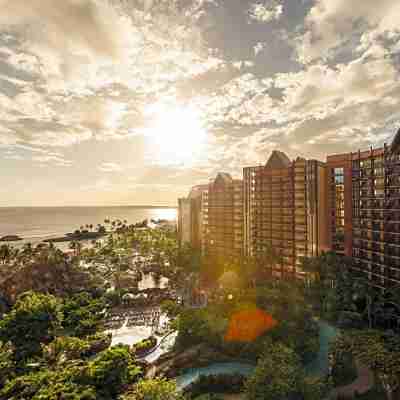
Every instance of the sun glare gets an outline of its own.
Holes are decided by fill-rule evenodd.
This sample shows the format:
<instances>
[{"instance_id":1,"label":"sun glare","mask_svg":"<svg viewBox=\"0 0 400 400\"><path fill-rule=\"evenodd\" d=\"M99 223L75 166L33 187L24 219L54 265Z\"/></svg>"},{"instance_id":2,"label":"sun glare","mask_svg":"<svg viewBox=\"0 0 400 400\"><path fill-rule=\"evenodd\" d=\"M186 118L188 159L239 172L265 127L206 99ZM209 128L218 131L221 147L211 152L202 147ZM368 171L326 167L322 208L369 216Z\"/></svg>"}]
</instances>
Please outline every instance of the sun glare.
<instances>
[{"instance_id":1,"label":"sun glare","mask_svg":"<svg viewBox=\"0 0 400 400\"><path fill-rule=\"evenodd\" d=\"M206 145L207 135L198 113L192 107L167 107L159 106L154 108L149 112L154 119L147 132L148 142L152 154L159 163L167 164L176 163L189 165L198 160L204 154L204 150Z\"/></svg>"}]
</instances>

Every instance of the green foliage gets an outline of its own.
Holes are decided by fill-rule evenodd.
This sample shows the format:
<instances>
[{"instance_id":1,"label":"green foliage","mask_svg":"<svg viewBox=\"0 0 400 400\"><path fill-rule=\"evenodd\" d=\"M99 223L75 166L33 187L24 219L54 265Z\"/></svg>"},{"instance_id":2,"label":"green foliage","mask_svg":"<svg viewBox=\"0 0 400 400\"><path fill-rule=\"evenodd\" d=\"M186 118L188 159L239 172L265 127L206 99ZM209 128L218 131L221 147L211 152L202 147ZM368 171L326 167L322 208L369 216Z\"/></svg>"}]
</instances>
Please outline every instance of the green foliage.
<instances>
[{"instance_id":1,"label":"green foliage","mask_svg":"<svg viewBox=\"0 0 400 400\"><path fill-rule=\"evenodd\" d=\"M175 301L169 300L165 300L161 305L161 310L169 316L167 317L173 318L179 315L182 311L183 310L181 305L177 304Z\"/></svg>"},{"instance_id":2,"label":"green foliage","mask_svg":"<svg viewBox=\"0 0 400 400\"><path fill-rule=\"evenodd\" d=\"M317 257L303 258L301 268L308 273L308 278L306 286L306 292L308 299L321 314L325 316L331 316L335 314L340 306L337 302L340 302L339 298L342 294L339 293L342 287L341 283L345 283L349 280L344 278L348 272L351 259L340 257L334 252L326 252Z\"/></svg>"},{"instance_id":3,"label":"green foliage","mask_svg":"<svg viewBox=\"0 0 400 400\"><path fill-rule=\"evenodd\" d=\"M343 336L338 336L330 349L330 354L332 365L331 373L334 386L343 386L349 384L354 381L357 377L357 373L353 355L349 352L346 344L343 339Z\"/></svg>"},{"instance_id":4,"label":"green foliage","mask_svg":"<svg viewBox=\"0 0 400 400\"><path fill-rule=\"evenodd\" d=\"M195 398L194 400L224 400L224 396L220 394L216 393L208 393L201 395Z\"/></svg>"},{"instance_id":5,"label":"green foliage","mask_svg":"<svg viewBox=\"0 0 400 400\"><path fill-rule=\"evenodd\" d=\"M154 348L157 344L157 339L154 337L150 337L147 339L145 339L137 343L133 346L133 351L137 356L141 356L143 355L150 350Z\"/></svg>"},{"instance_id":6,"label":"green foliage","mask_svg":"<svg viewBox=\"0 0 400 400\"><path fill-rule=\"evenodd\" d=\"M209 325L207 321L207 312L204 308L203 310L187 310L181 313L177 321L179 333L177 340L177 345L180 347L185 347L195 345L200 343L205 342L209 343L212 339L212 333Z\"/></svg>"},{"instance_id":7,"label":"green foliage","mask_svg":"<svg viewBox=\"0 0 400 400\"><path fill-rule=\"evenodd\" d=\"M45 359L49 362L60 362L60 359L64 360L79 359L84 357L88 354L91 347L89 342L76 337L57 337L55 340L45 347L43 352Z\"/></svg>"},{"instance_id":8,"label":"green foliage","mask_svg":"<svg viewBox=\"0 0 400 400\"><path fill-rule=\"evenodd\" d=\"M145 380L140 381L135 387L132 393L130 393L122 397L122 400L185 400L184 396L177 391L176 385L174 381L169 381L160 377L155 379Z\"/></svg>"},{"instance_id":9,"label":"green foliage","mask_svg":"<svg viewBox=\"0 0 400 400\"><path fill-rule=\"evenodd\" d=\"M15 356L17 360L25 360L29 357L41 354L41 343L48 343L53 339L56 332L61 327L62 315L60 311L60 303L54 296L31 292L27 292L19 297L12 309L0 322L0 340L4 342L11 342L15 348Z\"/></svg>"},{"instance_id":10,"label":"green foliage","mask_svg":"<svg viewBox=\"0 0 400 400\"><path fill-rule=\"evenodd\" d=\"M98 354L88 365L87 377L89 382L95 386L100 391L109 394L110 396L114 396L119 393L123 386L130 383L134 383L140 376L142 370L137 366L128 346L120 345L106 350Z\"/></svg>"},{"instance_id":11,"label":"green foliage","mask_svg":"<svg viewBox=\"0 0 400 400\"><path fill-rule=\"evenodd\" d=\"M400 389L400 340L397 336L377 330L355 330L347 332L339 338L335 346L336 352L347 353L351 354L359 363L368 367L376 374L384 390L388 392L393 392Z\"/></svg>"},{"instance_id":12,"label":"green foliage","mask_svg":"<svg viewBox=\"0 0 400 400\"><path fill-rule=\"evenodd\" d=\"M60 399L77 400L92 400L97 399L95 388L80 382L81 378L84 374L84 368L80 367L70 366L69 367L58 371L53 371L45 370L21 376L15 379L10 381L0 393L0 399L17 400L25 400L29 399L36 400L56 400Z\"/></svg>"},{"instance_id":13,"label":"green foliage","mask_svg":"<svg viewBox=\"0 0 400 400\"><path fill-rule=\"evenodd\" d=\"M15 362L13 358L13 350L10 344L4 344L0 343L0 390L8 380L14 377L15 373L15 369L16 367Z\"/></svg>"},{"instance_id":14,"label":"green foliage","mask_svg":"<svg viewBox=\"0 0 400 400\"><path fill-rule=\"evenodd\" d=\"M102 313L105 307L105 302L101 299L95 299L91 294L84 292L70 297L64 301L63 309L62 310L64 315L63 326L71 335L80 337L95 333L103 317Z\"/></svg>"},{"instance_id":15,"label":"green foliage","mask_svg":"<svg viewBox=\"0 0 400 400\"><path fill-rule=\"evenodd\" d=\"M128 384L135 383L140 376L140 369L126 346L117 346L99 353L93 360L89 361L78 358L74 360L65 360L61 363L55 364L52 369L46 367L39 371L17 377L8 382L0 393L0 400L7 399L24 400L30 399L37 400L52 399L56 400L60 399L86 400L115 398L124 388ZM61 341L64 347L78 349L75 354L77 357L83 343L80 339L74 340L66 339ZM84 346L86 351L88 347Z\"/></svg>"},{"instance_id":16,"label":"green foliage","mask_svg":"<svg viewBox=\"0 0 400 400\"><path fill-rule=\"evenodd\" d=\"M241 393L244 387L245 377L239 374L220 374L216 375L203 375L197 380L184 389L185 394L190 395L193 399L202 394L211 393L227 393L234 394Z\"/></svg>"},{"instance_id":17,"label":"green foliage","mask_svg":"<svg viewBox=\"0 0 400 400\"><path fill-rule=\"evenodd\" d=\"M38 373L33 373L21 376L14 379L7 383L4 388L0 393L0 400L20 400L35 399L36 395L41 388L48 387L52 378L54 374L48 371L42 371Z\"/></svg>"},{"instance_id":18,"label":"green foliage","mask_svg":"<svg viewBox=\"0 0 400 400\"><path fill-rule=\"evenodd\" d=\"M293 350L280 343L274 343L270 342L259 361L253 374L245 383L247 400L280 400L288 398L302 392L303 372L299 358Z\"/></svg>"},{"instance_id":19,"label":"green foliage","mask_svg":"<svg viewBox=\"0 0 400 400\"><path fill-rule=\"evenodd\" d=\"M321 400L325 398L328 398L327 394L328 394L331 387L330 383L327 379L323 378L313 377L305 377L301 385L301 391L303 400Z\"/></svg>"}]
</instances>

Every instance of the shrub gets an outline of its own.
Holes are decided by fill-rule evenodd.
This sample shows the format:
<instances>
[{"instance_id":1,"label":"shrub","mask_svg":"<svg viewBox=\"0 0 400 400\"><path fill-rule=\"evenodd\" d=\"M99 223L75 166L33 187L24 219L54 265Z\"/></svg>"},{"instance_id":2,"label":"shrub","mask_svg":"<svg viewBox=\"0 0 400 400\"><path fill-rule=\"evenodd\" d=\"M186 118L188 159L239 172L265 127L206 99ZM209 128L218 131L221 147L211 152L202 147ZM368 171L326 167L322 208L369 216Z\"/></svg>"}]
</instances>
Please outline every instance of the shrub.
<instances>
[{"instance_id":1,"label":"shrub","mask_svg":"<svg viewBox=\"0 0 400 400\"><path fill-rule=\"evenodd\" d=\"M210 393L210 392L217 393L241 393L244 387L245 377L239 374L219 374L217 375L204 375L200 376L198 380L192 383L192 384L185 388L184 393L190 395L192 399L200 395Z\"/></svg>"}]
</instances>

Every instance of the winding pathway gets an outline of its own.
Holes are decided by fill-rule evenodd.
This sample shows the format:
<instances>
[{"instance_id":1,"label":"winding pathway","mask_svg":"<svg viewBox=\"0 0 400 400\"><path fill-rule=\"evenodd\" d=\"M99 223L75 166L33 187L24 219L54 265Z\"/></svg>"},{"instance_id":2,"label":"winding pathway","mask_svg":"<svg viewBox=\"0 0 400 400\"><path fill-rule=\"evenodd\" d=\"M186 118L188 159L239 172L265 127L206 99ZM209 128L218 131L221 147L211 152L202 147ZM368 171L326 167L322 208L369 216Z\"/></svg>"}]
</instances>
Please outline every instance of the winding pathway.
<instances>
[{"instance_id":1,"label":"winding pathway","mask_svg":"<svg viewBox=\"0 0 400 400\"><path fill-rule=\"evenodd\" d=\"M339 387L333 389L328 396L328 400L336 400L339 396L347 398L354 398L355 394L363 394L369 391L374 387L375 381L374 376L372 372L369 368L357 363L356 365L358 378L353 382L351 384Z\"/></svg>"},{"instance_id":2,"label":"winding pathway","mask_svg":"<svg viewBox=\"0 0 400 400\"><path fill-rule=\"evenodd\" d=\"M337 335L337 329L326 322L322 321L317 321L320 328L320 347L316 358L311 362L305 366L306 372L308 376L313 376L317 377L326 375L329 371L329 357L328 359L330 345L334 340ZM201 375L209 375L225 373L236 373L240 372L248 376L254 368L254 366L239 364L241 363L216 363L202 368L195 368L191 369L186 373L176 378L178 386L181 389L185 387L197 379ZM339 396L354 397L354 393L363 394L374 388L374 376L370 369L357 363L357 379L351 384L335 388L329 393L327 400L336 400Z\"/></svg>"}]
</instances>

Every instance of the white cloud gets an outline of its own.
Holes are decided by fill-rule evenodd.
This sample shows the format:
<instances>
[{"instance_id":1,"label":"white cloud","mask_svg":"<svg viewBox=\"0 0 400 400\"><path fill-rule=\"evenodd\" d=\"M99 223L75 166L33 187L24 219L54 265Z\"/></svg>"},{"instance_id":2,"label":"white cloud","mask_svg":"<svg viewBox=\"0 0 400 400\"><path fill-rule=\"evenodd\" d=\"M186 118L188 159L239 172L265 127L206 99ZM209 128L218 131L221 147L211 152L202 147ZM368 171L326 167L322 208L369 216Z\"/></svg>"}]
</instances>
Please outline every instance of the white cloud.
<instances>
[{"instance_id":1,"label":"white cloud","mask_svg":"<svg viewBox=\"0 0 400 400\"><path fill-rule=\"evenodd\" d=\"M264 42L259 42L253 47L254 51L254 52L256 56L266 47L266 43Z\"/></svg>"},{"instance_id":2,"label":"white cloud","mask_svg":"<svg viewBox=\"0 0 400 400\"><path fill-rule=\"evenodd\" d=\"M266 3L253 3L248 11L248 13L250 20L254 20L260 22L269 22L273 20L279 20L283 12L283 6L274 1L269 1Z\"/></svg>"},{"instance_id":3,"label":"white cloud","mask_svg":"<svg viewBox=\"0 0 400 400\"><path fill-rule=\"evenodd\" d=\"M384 0L380 1L372 0L352 0L351 4L343 0L318 0L307 16L305 23L307 30L305 34L298 40L298 51L300 61L307 63L317 59L331 57L334 53L333 51L351 38L354 33L360 32L360 26L363 34L371 35L365 32L373 32L373 36L376 37L386 32L399 32L400 8L400 2L391 0Z\"/></svg>"},{"instance_id":4,"label":"white cloud","mask_svg":"<svg viewBox=\"0 0 400 400\"><path fill-rule=\"evenodd\" d=\"M0 31L10 32L6 42L4 34L1 38L5 44L0 50L8 69L18 74L18 78L5 75L7 80L16 86L13 99L0 93L0 118L7 133L0 141L47 146L67 146L93 138L100 140L119 139L134 135L137 123L143 120L142 111L148 101L172 90L174 84L218 68L223 62L205 48L200 30L195 23L196 16L210 0L194 0L181 10L176 1L143 3L118 0L67 0L56 3L52 0L0 0Z\"/></svg>"},{"instance_id":5,"label":"white cloud","mask_svg":"<svg viewBox=\"0 0 400 400\"><path fill-rule=\"evenodd\" d=\"M39 163L43 165L51 164L57 166L68 167L72 166L72 161L70 160L65 159L64 157L57 154L53 154L49 153L51 154L41 155L36 155L32 157L32 160Z\"/></svg>"},{"instance_id":6,"label":"white cloud","mask_svg":"<svg viewBox=\"0 0 400 400\"><path fill-rule=\"evenodd\" d=\"M118 56L121 50L121 33L118 15L105 1L97 2L90 0L66 0L54 2L53 0L31 0L27 2L23 0L0 0L0 25L6 26L10 29L15 29L45 43L52 48L80 52L92 52L97 55L114 58Z\"/></svg>"},{"instance_id":7,"label":"white cloud","mask_svg":"<svg viewBox=\"0 0 400 400\"><path fill-rule=\"evenodd\" d=\"M118 163L110 162L105 162L101 164L98 169L103 172L119 172L123 170L123 168Z\"/></svg>"}]
</instances>

